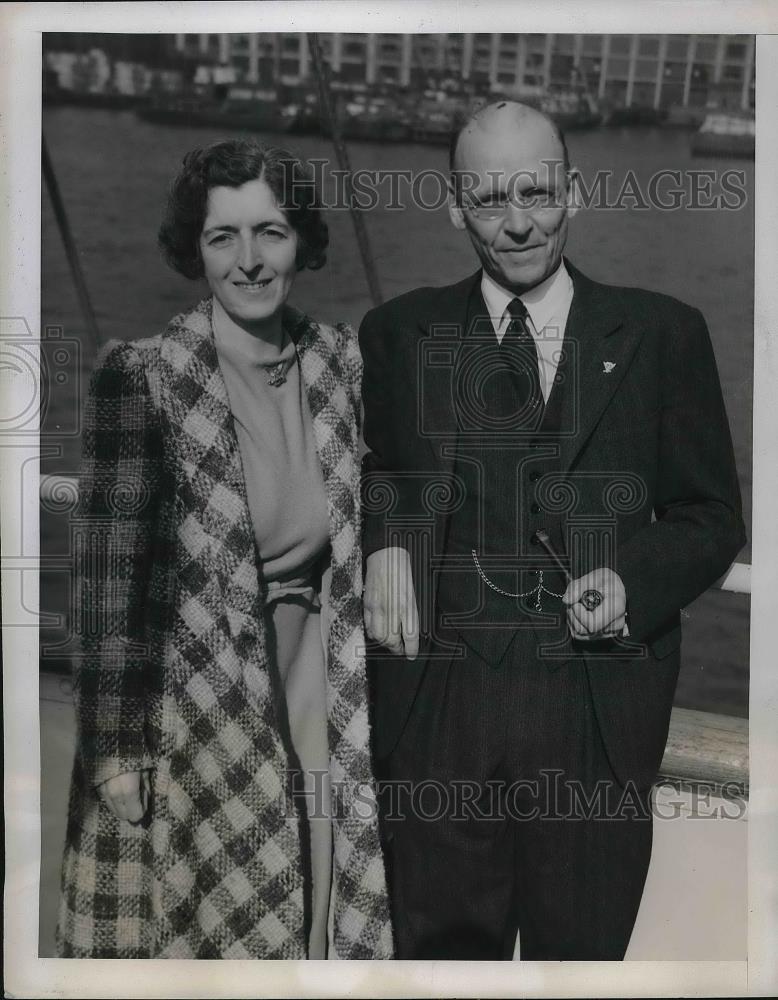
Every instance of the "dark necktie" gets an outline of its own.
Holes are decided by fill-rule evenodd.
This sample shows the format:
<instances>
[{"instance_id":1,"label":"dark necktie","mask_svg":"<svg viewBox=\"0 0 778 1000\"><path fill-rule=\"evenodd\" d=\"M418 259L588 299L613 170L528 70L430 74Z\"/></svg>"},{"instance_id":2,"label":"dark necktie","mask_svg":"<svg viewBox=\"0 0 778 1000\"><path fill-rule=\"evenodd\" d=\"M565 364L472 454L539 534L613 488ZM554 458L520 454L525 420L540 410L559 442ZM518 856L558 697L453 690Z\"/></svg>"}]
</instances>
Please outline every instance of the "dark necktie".
<instances>
[{"instance_id":1,"label":"dark necktie","mask_svg":"<svg viewBox=\"0 0 778 1000\"><path fill-rule=\"evenodd\" d=\"M542 417L544 403L540 380L538 351L535 340L529 328L529 317L525 304L518 298L514 298L507 306L511 318L501 345L501 353L510 372L515 385L515 409L517 416L517 429L527 429L536 427Z\"/></svg>"}]
</instances>

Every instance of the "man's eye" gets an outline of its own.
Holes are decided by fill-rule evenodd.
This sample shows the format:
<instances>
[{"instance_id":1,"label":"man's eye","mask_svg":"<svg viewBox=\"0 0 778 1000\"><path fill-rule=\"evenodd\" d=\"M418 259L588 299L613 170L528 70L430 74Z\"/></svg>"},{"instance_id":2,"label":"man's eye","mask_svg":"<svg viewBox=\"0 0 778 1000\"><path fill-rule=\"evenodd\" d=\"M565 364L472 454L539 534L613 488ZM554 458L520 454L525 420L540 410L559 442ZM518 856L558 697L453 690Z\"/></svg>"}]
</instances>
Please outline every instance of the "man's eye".
<instances>
[{"instance_id":1,"label":"man's eye","mask_svg":"<svg viewBox=\"0 0 778 1000\"><path fill-rule=\"evenodd\" d=\"M263 231L262 235L273 240L281 240L286 238L286 234L284 231L273 229L267 229Z\"/></svg>"},{"instance_id":2,"label":"man's eye","mask_svg":"<svg viewBox=\"0 0 778 1000\"><path fill-rule=\"evenodd\" d=\"M208 246L216 246L223 245L230 241L231 237L230 234L224 233L220 233L213 237L208 241Z\"/></svg>"}]
</instances>

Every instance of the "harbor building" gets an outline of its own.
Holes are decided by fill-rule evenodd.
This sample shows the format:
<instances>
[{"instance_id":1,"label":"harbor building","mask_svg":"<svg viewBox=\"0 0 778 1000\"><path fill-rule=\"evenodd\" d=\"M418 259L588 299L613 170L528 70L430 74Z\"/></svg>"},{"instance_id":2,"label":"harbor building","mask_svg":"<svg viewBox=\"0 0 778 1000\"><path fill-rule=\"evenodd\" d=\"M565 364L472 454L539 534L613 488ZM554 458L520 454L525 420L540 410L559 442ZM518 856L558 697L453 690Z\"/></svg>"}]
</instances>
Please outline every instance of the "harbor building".
<instances>
[{"instance_id":1,"label":"harbor building","mask_svg":"<svg viewBox=\"0 0 778 1000\"><path fill-rule=\"evenodd\" d=\"M331 33L318 36L334 80L353 87L385 84L406 87L421 87L442 81L469 86L481 92L498 91L519 96L581 88L611 106L663 109L672 106L701 108L712 102L725 109L747 111L754 108L754 35L631 34L516 34L494 33L454 34ZM231 65L241 81L266 85L277 83L293 86L309 82L313 71L307 36L301 33L232 34L177 34L173 44L177 56Z\"/></svg>"}]
</instances>

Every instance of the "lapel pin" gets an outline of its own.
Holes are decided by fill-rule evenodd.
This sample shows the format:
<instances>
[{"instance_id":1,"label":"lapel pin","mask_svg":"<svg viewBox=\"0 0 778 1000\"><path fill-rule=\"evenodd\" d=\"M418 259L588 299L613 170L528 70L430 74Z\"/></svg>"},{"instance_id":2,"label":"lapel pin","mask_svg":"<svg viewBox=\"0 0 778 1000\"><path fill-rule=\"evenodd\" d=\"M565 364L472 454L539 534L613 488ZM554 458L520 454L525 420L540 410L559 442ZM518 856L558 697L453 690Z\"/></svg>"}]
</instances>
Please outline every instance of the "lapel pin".
<instances>
[{"instance_id":1,"label":"lapel pin","mask_svg":"<svg viewBox=\"0 0 778 1000\"><path fill-rule=\"evenodd\" d=\"M603 361L603 373L608 374L612 372L616 365L616 362L607 361Z\"/></svg>"}]
</instances>

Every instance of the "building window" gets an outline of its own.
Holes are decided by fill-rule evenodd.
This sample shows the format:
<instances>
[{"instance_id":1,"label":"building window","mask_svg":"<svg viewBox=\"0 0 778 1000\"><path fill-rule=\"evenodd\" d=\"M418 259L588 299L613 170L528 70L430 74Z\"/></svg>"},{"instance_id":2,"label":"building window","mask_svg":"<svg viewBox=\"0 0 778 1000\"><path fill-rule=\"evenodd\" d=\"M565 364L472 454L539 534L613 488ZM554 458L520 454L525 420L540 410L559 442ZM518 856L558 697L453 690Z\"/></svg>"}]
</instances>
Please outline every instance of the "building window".
<instances>
[{"instance_id":1,"label":"building window","mask_svg":"<svg viewBox=\"0 0 778 1000\"><path fill-rule=\"evenodd\" d=\"M573 53L575 44L575 36L570 34L560 34L555 36L555 50L560 53L569 54Z\"/></svg>"},{"instance_id":2,"label":"building window","mask_svg":"<svg viewBox=\"0 0 778 1000\"><path fill-rule=\"evenodd\" d=\"M660 93L660 107L667 108L675 104L680 105L683 103L684 91L684 83L664 83Z\"/></svg>"},{"instance_id":3,"label":"building window","mask_svg":"<svg viewBox=\"0 0 778 1000\"><path fill-rule=\"evenodd\" d=\"M695 59L700 61L711 62L715 61L716 56L717 44L715 41L702 41L698 39L696 44L695 55Z\"/></svg>"},{"instance_id":4,"label":"building window","mask_svg":"<svg viewBox=\"0 0 778 1000\"><path fill-rule=\"evenodd\" d=\"M587 54L599 54L602 49L602 40L603 36L599 34L587 34L583 36L583 52Z\"/></svg>"},{"instance_id":5,"label":"building window","mask_svg":"<svg viewBox=\"0 0 778 1000\"><path fill-rule=\"evenodd\" d=\"M525 36L528 51L535 51L544 52L546 43L546 34L529 34Z\"/></svg>"},{"instance_id":6,"label":"building window","mask_svg":"<svg viewBox=\"0 0 778 1000\"><path fill-rule=\"evenodd\" d=\"M361 63L345 63L341 65L340 78L347 83L363 82L365 77L365 66Z\"/></svg>"},{"instance_id":7,"label":"building window","mask_svg":"<svg viewBox=\"0 0 778 1000\"><path fill-rule=\"evenodd\" d=\"M681 80L685 80L686 66L684 62L665 62L663 73L665 81Z\"/></svg>"},{"instance_id":8,"label":"building window","mask_svg":"<svg viewBox=\"0 0 778 1000\"><path fill-rule=\"evenodd\" d=\"M629 54L631 47L631 36L622 34L618 35L612 35L610 39L610 52L616 54Z\"/></svg>"},{"instance_id":9,"label":"building window","mask_svg":"<svg viewBox=\"0 0 778 1000\"><path fill-rule=\"evenodd\" d=\"M693 64L691 78L693 83L699 85L704 85L708 83L710 78L710 67L702 63L695 62Z\"/></svg>"},{"instance_id":10,"label":"building window","mask_svg":"<svg viewBox=\"0 0 778 1000\"><path fill-rule=\"evenodd\" d=\"M737 60L741 61L745 60L747 45L741 42L733 43L731 42L726 45L726 58L733 61Z\"/></svg>"},{"instance_id":11,"label":"building window","mask_svg":"<svg viewBox=\"0 0 778 1000\"><path fill-rule=\"evenodd\" d=\"M588 86L591 87L598 85L601 68L601 59L589 56L581 59L579 65L579 69L583 76Z\"/></svg>"},{"instance_id":12,"label":"building window","mask_svg":"<svg viewBox=\"0 0 778 1000\"><path fill-rule=\"evenodd\" d=\"M363 43L357 42L347 42L343 50L343 55L350 58L363 58L365 54L365 47Z\"/></svg>"},{"instance_id":13,"label":"building window","mask_svg":"<svg viewBox=\"0 0 778 1000\"><path fill-rule=\"evenodd\" d=\"M725 65L723 71L723 79L729 81L736 81L741 82L743 78L743 66L735 64L735 65L729 64L731 65Z\"/></svg>"},{"instance_id":14,"label":"building window","mask_svg":"<svg viewBox=\"0 0 778 1000\"><path fill-rule=\"evenodd\" d=\"M653 104L654 96L654 85L646 82L634 83L632 95L632 104L635 105L649 106Z\"/></svg>"},{"instance_id":15,"label":"building window","mask_svg":"<svg viewBox=\"0 0 778 1000\"><path fill-rule=\"evenodd\" d=\"M652 80L656 79L657 69L657 61L649 59L636 59L635 75L635 79Z\"/></svg>"},{"instance_id":16,"label":"building window","mask_svg":"<svg viewBox=\"0 0 778 1000\"><path fill-rule=\"evenodd\" d=\"M659 38L639 36L638 45L638 54L641 56L657 56L659 52Z\"/></svg>"},{"instance_id":17,"label":"building window","mask_svg":"<svg viewBox=\"0 0 778 1000\"><path fill-rule=\"evenodd\" d=\"M607 75L610 77L620 77L627 78L629 71L629 59L615 58L609 57L607 65Z\"/></svg>"},{"instance_id":18,"label":"building window","mask_svg":"<svg viewBox=\"0 0 778 1000\"><path fill-rule=\"evenodd\" d=\"M606 81L605 88L605 96L611 101L618 105L624 105L626 98L627 81L623 80L610 79Z\"/></svg>"},{"instance_id":19,"label":"building window","mask_svg":"<svg viewBox=\"0 0 778 1000\"><path fill-rule=\"evenodd\" d=\"M688 51L688 35L670 36L667 42L667 57L671 59L685 59Z\"/></svg>"}]
</instances>

